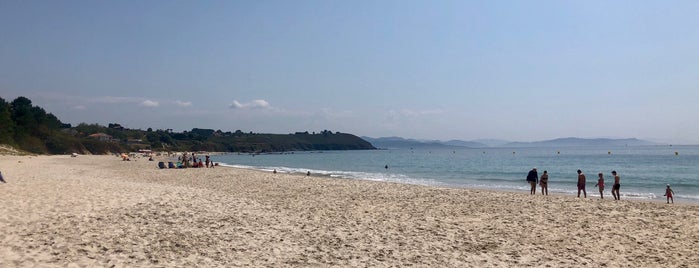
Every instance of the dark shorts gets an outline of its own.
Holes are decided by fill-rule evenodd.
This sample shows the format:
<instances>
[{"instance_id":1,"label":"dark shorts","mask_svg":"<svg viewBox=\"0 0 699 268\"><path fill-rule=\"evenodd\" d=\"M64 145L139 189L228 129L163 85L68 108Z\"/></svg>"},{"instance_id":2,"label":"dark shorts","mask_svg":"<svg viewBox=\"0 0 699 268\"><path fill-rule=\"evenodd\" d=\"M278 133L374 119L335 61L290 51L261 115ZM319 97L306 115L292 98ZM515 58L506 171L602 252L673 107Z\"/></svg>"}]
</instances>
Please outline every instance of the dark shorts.
<instances>
[{"instance_id":1,"label":"dark shorts","mask_svg":"<svg viewBox=\"0 0 699 268\"><path fill-rule=\"evenodd\" d=\"M619 190L620 188L620 184L614 184L613 186L613 190Z\"/></svg>"},{"instance_id":2,"label":"dark shorts","mask_svg":"<svg viewBox=\"0 0 699 268\"><path fill-rule=\"evenodd\" d=\"M578 190L585 190L585 184L578 184L577 187L578 185Z\"/></svg>"}]
</instances>

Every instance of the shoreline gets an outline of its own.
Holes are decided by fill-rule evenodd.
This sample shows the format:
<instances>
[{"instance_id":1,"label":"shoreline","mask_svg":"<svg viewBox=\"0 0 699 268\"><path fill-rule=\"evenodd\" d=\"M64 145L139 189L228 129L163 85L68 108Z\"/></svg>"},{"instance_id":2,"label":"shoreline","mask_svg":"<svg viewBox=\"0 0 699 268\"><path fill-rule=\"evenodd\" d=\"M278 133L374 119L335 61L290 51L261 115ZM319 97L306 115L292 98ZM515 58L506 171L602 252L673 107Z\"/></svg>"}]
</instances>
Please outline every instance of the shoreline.
<instances>
[{"instance_id":1,"label":"shoreline","mask_svg":"<svg viewBox=\"0 0 699 268\"><path fill-rule=\"evenodd\" d=\"M475 187L444 184L446 185L440 185L426 184L403 182L383 181L361 178L344 177L340 175L322 174L312 173L312 176L338 179L357 180L373 182L378 182L393 183L420 186L429 187L451 189L458 189L475 190L501 192L505 192L521 194L527 194L529 190L523 190L499 188ZM626 200L634 202L649 202L666 203L665 199L660 197L656 198L636 197L623 196L625 192L621 192L623 200ZM250 166L245 166L233 165L219 162L221 167L260 172L273 172L271 170ZM695 200L675 197L676 204L699 205L699 200ZM567 196L577 198L577 194L563 191L550 191L550 195L554 195ZM278 171L279 174L287 174L300 176L304 176L307 174L301 171L293 172ZM594 188L594 192L588 193L588 199L599 199L599 192ZM610 192L605 192L606 199L610 200L614 200ZM541 195L540 186L537 186L537 195Z\"/></svg>"},{"instance_id":2,"label":"shoreline","mask_svg":"<svg viewBox=\"0 0 699 268\"><path fill-rule=\"evenodd\" d=\"M125 161L113 156L81 156L73 158L66 156L0 156L0 169L8 182L0 185L0 229L0 267L43 266L114 266L118 267L205 266L265 266L286 267L309 266L434 266L443 267L476 266L548 266L557 267L590 266L691 266L699 262L696 250L699 243L699 205L679 204L672 205L624 200L613 202L593 198L583 199L562 195L532 196L524 193L471 189L459 189L278 173L232 168L156 169L158 160L151 162L144 159Z\"/></svg>"}]
</instances>

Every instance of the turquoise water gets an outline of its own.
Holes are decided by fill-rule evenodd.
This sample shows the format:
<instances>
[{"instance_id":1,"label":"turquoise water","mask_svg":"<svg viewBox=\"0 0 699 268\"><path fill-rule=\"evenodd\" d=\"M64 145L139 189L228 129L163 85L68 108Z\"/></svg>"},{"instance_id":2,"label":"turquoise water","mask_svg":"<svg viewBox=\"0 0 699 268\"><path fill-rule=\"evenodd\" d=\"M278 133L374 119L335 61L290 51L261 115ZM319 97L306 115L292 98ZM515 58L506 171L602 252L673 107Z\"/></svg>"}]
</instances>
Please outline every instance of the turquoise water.
<instances>
[{"instance_id":1,"label":"turquoise water","mask_svg":"<svg viewBox=\"0 0 699 268\"><path fill-rule=\"evenodd\" d=\"M296 152L292 153L252 155L246 154L230 154L213 156L214 161L237 167L291 173L305 173L309 171L315 175L323 175L338 178L371 180L448 187L458 187L520 191L529 192L529 186L524 180L531 167L537 167L540 175L547 169L549 176L549 192L576 194L577 169L581 169L586 174L588 196L599 196L598 190L594 186L599 172L604 174L606 186L605 195L611 197L611 186L613 182L612 170L616 170L621 177L621 198L646 199L663 199L666 184L671 184L677 201L699 202L699 146L641 146L643 147L581 148L522 148L452 149L418 150L402 149L359 151Z\"/></svg>"}]
</instances>

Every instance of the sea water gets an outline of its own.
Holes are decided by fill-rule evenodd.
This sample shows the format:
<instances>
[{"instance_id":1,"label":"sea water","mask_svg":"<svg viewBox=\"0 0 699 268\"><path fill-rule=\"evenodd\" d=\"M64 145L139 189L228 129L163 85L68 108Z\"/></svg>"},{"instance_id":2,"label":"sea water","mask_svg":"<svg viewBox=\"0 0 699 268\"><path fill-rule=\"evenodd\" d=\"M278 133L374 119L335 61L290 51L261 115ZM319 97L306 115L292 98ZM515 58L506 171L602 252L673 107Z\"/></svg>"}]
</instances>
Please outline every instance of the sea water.
<instances>
[{"instance_id":1,"label":"sea water","mask_svg":"<svg viewBox=\"0 0 699 268\"><path fill-rule=\"evenodd\" d=\"M614 169L621 178L621 198L644 199L662 199L667 184L672 185L677 201L699 202L699 146L630 146L625 147L504 148L489 148L479 149L461 148L439 149L389 149L385 150L293 152L262 154L245 154L231 153L213 156L213 160L229 166L287 173L303 173L310 172L314 175L321 175L342 179L356 179L436 186L504 190L528 192L530 187L525 180L529 170L536 166L540 177L545 169L549 175L549 193L577 194L577 170L581 169L586 175L588 196L599 196L598 189L594 187L598 179L598 173L603 173L605 180L605 194L609 199L614 179L611 173ZM541 189L537 185L537 195Z\"/></svg>"}]
</instances>

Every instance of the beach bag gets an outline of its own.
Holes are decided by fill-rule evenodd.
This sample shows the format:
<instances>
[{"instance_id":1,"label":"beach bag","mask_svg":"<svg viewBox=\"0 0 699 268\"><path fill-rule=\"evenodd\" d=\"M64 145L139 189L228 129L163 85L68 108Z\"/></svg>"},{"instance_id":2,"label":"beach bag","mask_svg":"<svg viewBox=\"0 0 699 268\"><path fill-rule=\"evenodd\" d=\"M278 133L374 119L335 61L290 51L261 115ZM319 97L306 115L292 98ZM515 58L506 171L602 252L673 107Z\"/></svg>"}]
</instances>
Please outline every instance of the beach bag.
<instances>
[{"instance_id":1,"label":"beach bag","mask_svg":"<svg viewBox=\"0 0 699 268\"><path fill-rule=\"evenodd\" d=\"M165 166L164 162L160 162L159 161L158 166L160 169L164 169L165 167Z\"/></svg>"},{"instance_id":2,"label":"beach bag","mask_svg":"<svg viewBox=\"0 0 699 268\"><path fill-rule=\"evenodd\" d=\"M168 168L175 168L175 166L173 162L168 162Z\"/></svg>"}]
</instances>

